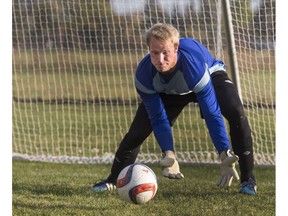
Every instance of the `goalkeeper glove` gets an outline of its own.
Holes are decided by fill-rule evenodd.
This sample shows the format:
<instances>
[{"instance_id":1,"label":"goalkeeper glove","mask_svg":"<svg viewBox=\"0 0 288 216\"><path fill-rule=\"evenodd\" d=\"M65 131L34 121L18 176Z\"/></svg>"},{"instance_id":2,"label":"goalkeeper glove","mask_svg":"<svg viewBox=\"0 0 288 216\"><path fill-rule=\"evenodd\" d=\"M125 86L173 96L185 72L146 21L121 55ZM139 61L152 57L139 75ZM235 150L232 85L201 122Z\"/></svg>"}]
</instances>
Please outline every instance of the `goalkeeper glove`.
<instances>
[{"instance_id":1,"label":"goalkeeper glove","mask_svg":"<svg viewBox=\"0 0 288 216\"><path fill-rule=\"evenodd\" d=\"M159 163L163 168L162 173L164 177L167 177L173 179L179 179L184 178L184 176L180 171L179 165L177 160L176 159L175 153L172 151L165 151L165 153L163 153L163 157L160 161Z\"/></svg>"},{"instance_id":2,"label":"goalkeeper glove","mask_svg":"<svg viewBox=\"0 0 288 216\"><path fill-rule=\"evenodd\" d=\"M236 155L230 150L226 150L220 153L220 158L222 162L220 166L221 170L221 175L217 183L218 186L221 187L230 187L232 183L232 180L239 180L239 176L236 170L235 166L235 162L239 160L239 157Z\"/></svg>"}]
</instances>

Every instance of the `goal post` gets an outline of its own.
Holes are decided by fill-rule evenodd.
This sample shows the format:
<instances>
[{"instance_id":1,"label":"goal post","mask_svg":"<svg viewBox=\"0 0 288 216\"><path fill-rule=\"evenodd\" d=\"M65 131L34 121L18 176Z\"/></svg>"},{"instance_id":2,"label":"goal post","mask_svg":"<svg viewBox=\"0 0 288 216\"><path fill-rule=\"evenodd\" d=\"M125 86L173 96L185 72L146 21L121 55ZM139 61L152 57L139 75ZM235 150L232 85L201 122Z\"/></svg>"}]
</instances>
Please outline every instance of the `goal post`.
<instances>
[{"instance_id":1,"label":"goal post","mask_svg":"<svg viewBox=\"0 0 288 216\"><path fill-rule=\"evenodd\" d=\"M226 33L227 41L227 45L228 55L230 66L232 80L238 92L240 98L242 101L242 93L240 83L240 79L238 67L238 61L237 59L234 34L231 11L230 0L217 0L220 2L224 1L223 2L224 20ZM221 8L217 9L220 10Z\"/></svg>"},{"instance_id":2,"label":"goal post","mask_svg":"<svg viewBox=\"0 0 288 216\"><path fill-rule=\"evenodd\" d=\"M232 77L233 66L229 59L233 53L229 52L228 38L225 32L225 12L221 10L225 0L141 0L137 1L131 0L75 0L67 1L45 0L13 0L12 17L12 40L13 44L12 71L13 104L12 137L13 158L21 158L40 161L80 163L112 163L115 151L130 126L139 102L139 98L135 90L133 81L137 64L148 51L143 37L146 30L157 22L171 23L179 30L181 37L192 37L203 43L213 54L224 61L227 65L229 75ZM262 165L275 165L275 0L231 0L229 8L231 15L229 23L232 27L234 48L237 59L239 82L242 99L252 130L254 147L255 163ZM212 163L219 162L218 156L211 141L197 104L189 104L177 120L173 128L177 157L181 163ZM142 145L138 161L155 163L161 156L161 150L152 134Z\"/></svg>"}]
</instances>

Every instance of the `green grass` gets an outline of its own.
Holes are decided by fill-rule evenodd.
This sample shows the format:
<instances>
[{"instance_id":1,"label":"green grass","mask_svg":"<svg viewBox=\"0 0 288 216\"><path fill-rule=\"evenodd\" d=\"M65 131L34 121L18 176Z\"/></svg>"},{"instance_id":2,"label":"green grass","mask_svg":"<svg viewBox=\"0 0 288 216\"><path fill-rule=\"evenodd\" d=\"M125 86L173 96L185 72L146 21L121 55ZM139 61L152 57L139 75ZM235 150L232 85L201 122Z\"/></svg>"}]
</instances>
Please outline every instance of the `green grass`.
<instances>
[{"instance_id":1,"label":"green grass","mask_svg":"<svg viewBox=\"0 0 288 216\"><path fill-rule=\"evenodd\" d=\"M101 149L101 152L110 152L109 148L114 149L128 129L136 109L136 106L131 107L127 106L113 106L104 107L100 105L83 105L75 104L65 105L33 103L29 104L15 103L13 107L13 137L14 151L31 154L39 151L38 154L69 155L77 154L81 156L91 156L95 155L94 149ZM176 148L185 138L183 131L187 134L193 134L187 138L189 142L207 144L207 135L200 130L196 124L191 124L180 117L174 129L175 139L179 142L176 142ZM203 122L199 115L199 109L196 107L190 107L190 109L186 109L182 117L191 115L192 111L195 114L193 118L199 122ZM147 151L156 151L155 145L148 144ZM69 147L77 148L81 152L70 151ZM189 151L188 147L183 146L182 151ZM200 128L206 129L203 123ZM213 145L211 144L210 152L213 150ZM200 151L199 146L196 150ZM150 140L153 138L151 135ZM29 143L27 140L29 137Z\"/></svg>"},{"instance_id":2,"label":"green grass","mask_svg":"<svg viewBox=\"0 0 288 216\"><path fill-rule=\"evenodd\" d=\"M59 53L33 52L29 53L13 52L13 97L20 99L44 101L36 103L19 103L13 100L13 152L31 155L39 155L93 157L101 156L108 152L114 153L120 141L128 129L134 115L136 105L116 105L111 103L89 104L69 104L45 103L49 101L69 99L84 101L92 101L99 98L108 100L135 100L137 96L133 83L133 75L137 62L141 55L118 56L100 55L93 53ZM158 176L159 184L159 189L152 202L141 206L128 204L118 198L117 193L96 193L90 190L90 186L96 181L108 177L111 165L43 163L13 160L13 215L97 215L101 216L152 215L198 215L202 216L211 215L275 215L275 166L256 167L255 172L258 182L258 196L246 196L238 193L238 183L234 184L230 191L218 189L215 185L219 174L218 167L211 165L181 166L186 179L178 181L170 180L162 177L160 167L150 165ZM211 142L204 123L200 117L198 107L192 105L184 109L173 129L177 152L204 151L215 151ZM275 110L253 106L247 108L247 114L251 124L255 151L258 155L263 156L270 154L274 155L275 149ZM275 74L269 72L269 68L258 68L243 74L243 94L245 98L253 98L251 104L263 103L274 104L275 99ZM141 153L156 153L161 151L153 138L149 137L142 147Z\"/></svg>"},{"instance_id":3,"label":"green grass","mask_svg":"<svg viewBox=\"0 0 288 216\"><path fill-rule=\"evenodd\" d=\"M12 79L13 91L13 97L31 99L40 98L45 100L69 98L80 99L109 98L134 99L137 95L134 86L134 74L138 62L145 56L146 51L131 53L121 53L73 52L57 51L59 52L39 51L29 50L23 51L15 49L13 52L13 75ZM239 56L239 67L242 91L244 102L251 103L262 103L275 104L275 67L274 56L270 53L263 52L258 53L256 52L251 55L244 53ZM227 53L224 53L224 62L229 63Z\"/></svg>"},{"instance_id":4,"label":"green grass","mask_svg":"<svg viewBox=\"0 0 288 216\"><path fill-rule=\"evenodd\" d=\"M101 156L105 153L110 152L114 154L119 143L129 128L137 106L135 105L131 106L127 105L123 106L91 104L56 104L34 103L15 103L13 105L13 150L18 153L35 155L60 155L86 157L94 157ZM199 108L192 105L185 108L174 125L173 129L176 151L187 152L193 151L198 152L204 149L213 153L214 148L209 136L204 122L199 115ZM274 110L270 109L258 109L256 108L247 112L251 124L254 141L254 146L256 153L263 154L273 154L275 151L275 119ZM161 152L152 134L146 141L141 151L145 153L150 152ZM265 123L270 122L269 128Z\"/></svg>"},{"instance_id":5,"label":"green grass","mask_svg":"<svg viewBox=\"0 0 288 216\"><path fill-rule=\"evenodd\" d=\"M117 192L109 193L99 193L89 190L92 184L102 178L106 178L110 171L111 165L62 164L52 163L31 162L18 160L13 160L13 175L12 179L13 189L13 215L81 215L117 216L142 215L167 215L165 216L174 215L197 215L201 216L218 215L236 216L237 215L255 215L268 216L275 215L275 167L271 166L261 167L256 167L255 172L258 182L258 194L255 196L249 196L238 193L238 183L234 183L229 191L217 188L215 185L219 174L219 167L212 165L200 165L194 166L182 165L182 171L186 177L181 180L173 180L167 179L162 176L160 167L153 165L149 165L157 175L159 188L153 200L145 205L139 205L129 204L119 199Z\"/></svg>"},{"instance_id":6,"label":"green grass","mask_svg":"<svg viewBox=\"0 0 288 216\"><path fill-rule=\"evenodd\" d=\"M133 82L133 77L138 61L143 57L144 53L107 53L89 52L41 51L37 50L23 51L15 49L13 53L13 75L12 80L14 101L13 102L13 152L31 155L75 156L82 157L97 157L109 152L114 153L120 141L128 130L137 107L134 103L138 97ZM260 52L238 57L249 65L241 64L241 83L243 98L247 114L251 125L256 156L274 155L275 149L275 109L266 107L261 105L275 105L275 78L274 63L270 53ZM200 117L198 107L192 105L183 111L173 128L176 150L183 152L214 152L214 147L211 142L204 122ZM148 145L143 145L142 152L159 152L159 148L152 135L147 141ZM89 103L53 103L57 101L66 101L68 100ZM123 101L128 102L125 106L119 105ZM248 56L254 59L244 59ZM18 100L27 102L21 104ZM29 103L30 100L38 103ZM261 62L266 59L265 64ZM96 101L101 103L92 103Z\"/></svg>"}]
</instances>

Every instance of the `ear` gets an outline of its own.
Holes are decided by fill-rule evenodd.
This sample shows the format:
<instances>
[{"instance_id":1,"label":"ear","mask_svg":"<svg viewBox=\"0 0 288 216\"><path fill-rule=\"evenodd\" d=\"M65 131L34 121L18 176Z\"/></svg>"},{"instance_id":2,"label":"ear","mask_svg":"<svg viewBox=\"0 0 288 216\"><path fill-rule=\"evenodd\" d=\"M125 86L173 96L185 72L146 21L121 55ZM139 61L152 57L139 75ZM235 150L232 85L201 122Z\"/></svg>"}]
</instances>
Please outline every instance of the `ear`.
<instances>
[{"instance_id":1,"label":"ear","mask_svg":"<svg viewBox=\"0 0 288 216\"><path fill-rule=\"evenodd\" d=\"M177 52L179 47L179 44L175 44L174 47L175 52Z\"/></svg>"}]
</instances>

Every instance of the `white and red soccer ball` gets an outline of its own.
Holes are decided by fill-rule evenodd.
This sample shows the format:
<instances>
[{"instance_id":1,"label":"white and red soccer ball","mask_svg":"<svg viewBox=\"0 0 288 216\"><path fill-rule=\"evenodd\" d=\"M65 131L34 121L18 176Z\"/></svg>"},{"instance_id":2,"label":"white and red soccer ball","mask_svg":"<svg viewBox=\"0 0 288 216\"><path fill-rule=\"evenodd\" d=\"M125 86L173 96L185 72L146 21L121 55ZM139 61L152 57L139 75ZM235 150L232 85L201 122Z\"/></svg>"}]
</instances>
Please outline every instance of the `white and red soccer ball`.
<instances>
[{"instance_id":1,"label":"white and red soccer ball","mask_svg":"<svg viewBox=\"0 0 288 216\"><path fill-rule=\"evenodd\" d=\"M141 164L131 164L123 169L120 173L117 179L117 183L116 185L118 193L120 198L130 203L137 204L143 204L148 202L153 199L158 189L157 178L155 174L152 169L145 165Z\"/></svg>"}]
</instances>

